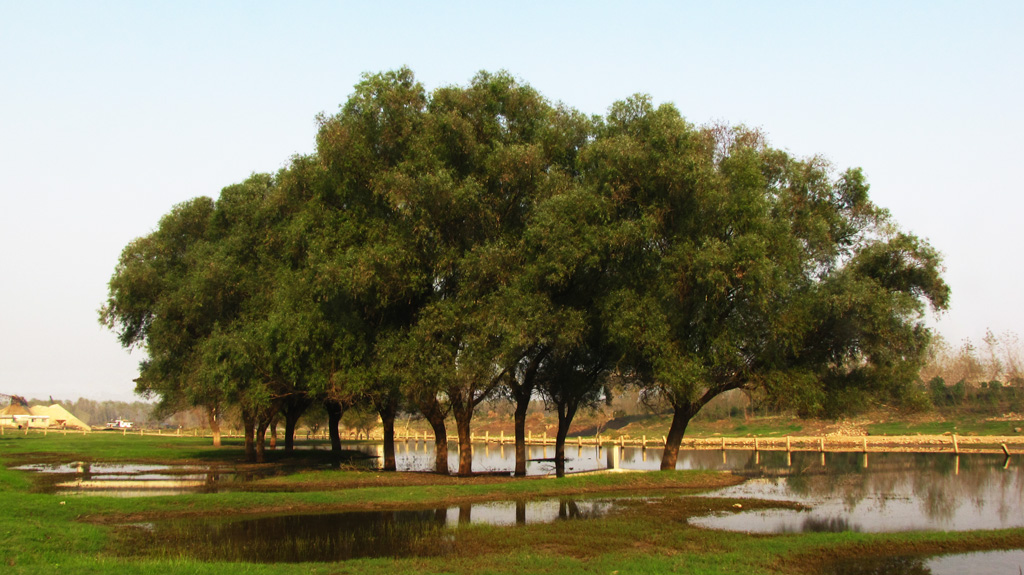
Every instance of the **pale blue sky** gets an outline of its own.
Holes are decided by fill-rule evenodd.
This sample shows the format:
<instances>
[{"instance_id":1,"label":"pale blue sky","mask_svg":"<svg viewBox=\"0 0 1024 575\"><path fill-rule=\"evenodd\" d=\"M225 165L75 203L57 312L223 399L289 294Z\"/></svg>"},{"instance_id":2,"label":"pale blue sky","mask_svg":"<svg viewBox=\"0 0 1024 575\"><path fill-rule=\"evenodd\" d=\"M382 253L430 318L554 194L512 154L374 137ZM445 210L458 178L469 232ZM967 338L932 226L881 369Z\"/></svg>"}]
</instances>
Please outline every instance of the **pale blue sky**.
<instances>
[{"instance_id":1,"label":"pale blue sky","mask_svg":"<svg viewBox=\"0 0 1024 575\"><path fill-rule=\"evenodd\" d=\"M316 113L336 111L362 74L409 65L428 88L467 82L478 70L508 70L548 96L588 113L603 114L612 102L637 92L649 93L656 102L672 102L695 124L719 120L763 128L773 145L801 156L823 154L840 167L863 166L876 202L890 209L904 228L930 240L945 255L954 303L936 328L954 343L967 336L979 341L986 328L1024 333L1024 310L1018 298L1024 273L1018 225L1024 204L1019 162L1024 128L1024 2L640 2L392 3L300 2L18 2L0 0L0 310L0 391L33 397L131 399L139 354L128 355L95 319L121 249L135 237L147 234L174 204L199 195L216 196L221 188L257 172L278 170L292 154L312 152Z\"/></svg>"}]
</instances>

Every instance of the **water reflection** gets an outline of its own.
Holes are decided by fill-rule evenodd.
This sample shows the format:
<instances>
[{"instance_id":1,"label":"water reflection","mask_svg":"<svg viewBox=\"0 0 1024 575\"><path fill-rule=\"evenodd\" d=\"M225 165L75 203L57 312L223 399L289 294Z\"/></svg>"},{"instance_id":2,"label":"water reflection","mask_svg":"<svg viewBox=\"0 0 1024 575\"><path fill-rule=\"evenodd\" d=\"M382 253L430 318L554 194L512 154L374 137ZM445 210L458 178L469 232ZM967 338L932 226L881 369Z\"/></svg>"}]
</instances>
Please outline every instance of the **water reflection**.
<instances>
[{"instance_id":1,"label":"water reflection","mask_svg":"<svg viewBox=\"0 0 1024 575\"><path fill-rule=\"evenodd\" d=\"M745 483L714 493L718 497L770 499L801 502L811 509L804 511L777 509L693 519L694 524L716 528L757 532L956 530L1024 527L1024 480L1018 455L1009 460L1000 455L975 454L955 456L946 454L771 452L705 450L680 452L678 468L728 470L748 478ZM71 463L22 466L15 469L40 472L39 490L67 494L100 494L110 496L146 496L217 490L272 474L287 473L296 470L279 467L185 466L75 462ZM660 466L660 450L616 447L570 446L567 467L571 472L592 469L655 469ZM510 472L514 465L514 450L511 445L478 445L476 469ZM398 443L399 469L429 468L433 463L432 444L420 442ZM553 473L552 448L530 447L529 474ZM467 509L446 510L446 523L473 523L492 514L485 505ZM503 522L526 521L535 512L504 502ZM550 517L580 515L568 505L546 511ZM374 456L380 445L355 446ZM453 449L450 460L455 464L457 455Z\"/></svg>"},{"instance_id":2,"label":"water reflection","mask_svg":"<svg viewBox=\"0 0 1024 575\"><path fill-rule=\"evenodd\" d=\"M280 468L242 469L221 465L179 465L99 462L73 462L69 463L28 464L11 468L38 473L35 490L62 495L99 495L117 497L161 496L200 492L216 492L235 483L243 483L287 472Z\"/></svg>"},{"instance_id":3,"label":"water reflection","mask_svg":"<svg viewBox=\"0 0 1024 575\"><path fill-rule=\"evenodd\" d=\"M871 557L839 562L832 565L823 573L831 575L932 575L932 571L927 567L925 559L916 557L906 557L898 556L894 557L876 558Z\"/></svg>"},{"instance_id":4,"label":"water reflection","mask_svg":"<svg viewBox=\"0 0 1024 575\"><path fill-rule=\"evenodd\" d=\"M570 473L601 470L660 470L662 449L635 447L574 445L570 442L566 446L566 471ZM512 472L515 468L515 450L514 445L479 443L473 445L473 470L477 472ZM409 441L396 443L396 463L398 471L432 471L434 467L434 446L432 442ZM744 454L749 452L680 451L676 469L730 469L736 464L727 462L723 457L735 458L737 453ZM529 445L527 449L527 475L547 475L555 473L554 447L550 445ZM347 446L383 462L383 444L362 444ZM448 456L449 470L454 473L458 468L459 457L457 444L453 441L449 446Z\"/></svg>"},{"instance_id":5,"label":"water reflection","mask_svg":"<svg viewBox=\"0 0 1024 575\"><path fill-rule=\"evenodd\" d=\"M333 561L362 557L393 557L441 555L450 551L458 527L470 524L510 525L596 518L614 509L615 500L552 500L536 502L513 501L473 504L422 510L372 511L264 517L244 520L224 521L206 519L147 524L140 529L165 554L172 556L185 555L204 560L257 562L262 563L319 561Z\"/></svg>"},{"instance_id":6,"label":"water reflection","mask_svg":"<svg viewBox=\"0 0 1024 575\"><path fill-rule=\"evenodd\" d=\"M360 557L396 557L414 555L435 555L444 553L451 544L439 535L445 524L445 517L434 510L419 511L357 512L342 514L301 515L230 521L179 522L152 526L154 541L165 542L167 552L172 555L182 554L206 561L281 562L330 561Z\"/></svg>"},{"instance_id":7,"label":"water reflection","mask_svg":"<svg viewBox=\"0 0 1024 575\"><path fill-rule=\"evenodd\" d=\"M947 555L929 558L911 557L856 558L839 561L829 566L824 572L831 575L873 575L883 573L897 575L960 575L966 573L1020 573L1024 566L1024 550L1009 550Z\"/></svg>"},{"instance_id":8,"label":"water reflection","mask_svg":"<svg viewBox=\"0 0 1024 575\"><path fill-rule=\"evenodd\" d=\"M1024 526L1024 476L1017 465L1006 466L1003 456L979 455L961 455L958 459L950 455L872 453L869 468L862 454L828 454L827 465L821 465L817 454L794 453L792 466L779 469L766 460L759 466L740 466L735 471L751 478L743 484L715 492L714 497L753 498L794 501L808 505L811 509L804 511L774 509L693 519L692 523L708 527L751 532L865 531L950 530L993 529Z\"/></svg>"}]
</instances>

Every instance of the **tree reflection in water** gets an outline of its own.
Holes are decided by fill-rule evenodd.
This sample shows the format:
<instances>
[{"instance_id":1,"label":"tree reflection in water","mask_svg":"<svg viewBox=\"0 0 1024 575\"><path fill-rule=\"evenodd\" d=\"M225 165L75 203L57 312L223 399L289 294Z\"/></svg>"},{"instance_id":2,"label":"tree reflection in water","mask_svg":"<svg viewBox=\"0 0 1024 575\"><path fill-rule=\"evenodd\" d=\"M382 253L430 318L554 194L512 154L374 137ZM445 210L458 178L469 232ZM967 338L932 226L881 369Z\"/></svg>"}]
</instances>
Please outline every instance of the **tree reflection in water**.
<instances>
[{"instance_id":1,"label":"tree reflection in water","mask_svg":"<svg viewBox=\"0 0 1024 575\"><path fill-rule=\"evenodd\" d=\"M927 565L924 559L913 557L885 557L883 558L858 558L835 563L829 569L823 572L829 575L931 575L932 571Z\"/></svg>"},{"instance_id":2,"label":"tree reflection in water","mask_svg":"<svg viewBox=\"0 0 1024 575\"><path fill-rule=\"evenodd\" d=\"M737 529L763 531L806 531L829 525L835 530L842 527L840 519L867 531L891 531L933 529L954 530L1004 528L1024 526L1024 478L1018 465L1007 465L1002 455L978 455L879 453L830 453L823 467L819 453L787 453L762 453L759 465L751 454L736 471L753 479L749 483L715 493L721 496L794 500L811 506L812 521L789 512L762 514L753 525L741 519L735 520ZM696 521L702 525L730 529L731 518L723 517L710 522Z\"/></svg>"},{"instance_id":3,"label":"tree reflection in water","mask_svg":"<svg viewBox=\"0 0 1024 575\"><path fill-rule=\"evenodd\" d=\"M1024 564L1024 550L1003 550L944 555L929 557L860 557L840 560L823 568L822 573L837 575L899 575L903 574L918 575L961 575L965 573L996 573L1005 574L1020 573Z\"/></svg>"},{"instance_id":4,"label":"tree reflection in water","mask_svg":"<svg viewBox=\"0 0 1024 575\"><path fill-rule=\"evenodd\" d=\"M562 500L489 502L421 510L371 511L260 517L234 520L202 519L161 522L135 533L135 552L171 556L185 555L205 560L243 561L266 563L320 561L332 561L363 557L393 557L443 555L451 551L458 527L472 523L506 525L592 519L605 515L615 507L617 500Z\"/></svg>"}]
</instances>

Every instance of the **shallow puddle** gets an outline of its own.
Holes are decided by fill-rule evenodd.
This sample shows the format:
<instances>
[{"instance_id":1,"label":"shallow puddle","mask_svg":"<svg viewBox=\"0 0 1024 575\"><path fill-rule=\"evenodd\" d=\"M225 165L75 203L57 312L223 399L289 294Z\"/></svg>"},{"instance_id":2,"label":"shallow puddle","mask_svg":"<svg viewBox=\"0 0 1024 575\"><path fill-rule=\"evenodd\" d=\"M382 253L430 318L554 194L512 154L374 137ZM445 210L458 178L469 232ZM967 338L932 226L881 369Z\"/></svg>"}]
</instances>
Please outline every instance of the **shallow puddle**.
<instances>
[{"instance_id":1,"label":"shallow puddle","mask_svg":"<svg viewBox=\"0 0 1024 575\"><path fill-rule=\"evenodd\" d=\"M829 454L823 460L819 454L793 454L791 465L781 469L769 465L737 471L752 477L745 483L714 492L708 496L739 500L750 498L798 502L806 506L806 510L774 509L722 514L690 519L692 524L710 528L757 533L794 533L827 531L886 532L926 530L957 531L1024 527L1024 475L1015 460L1009 461L1000 456L970 455L868 454Z\"/></svg>"},{"instance_id":2,"label":"shallow puddle","mask_svg":"<svg viewBox=\"0 0 1024 575\"><path fill-rule=\"evenodd\" d=\"M332 561L363 557L397 557L442 555L451 551L459 526L469 524L513 525L602 517L616 507L615 500L554 500L537 502L492 502L424 510L372 511L263 517L237 520L200 519L162 522L131 526L137 546L148 545L150 550L164 556L186 556L209 561L238 561L262 563Z\"/></svg>"},{"instance_id":3,"label":"shallow puddle","mask_svg":"<svg viewBox=\"0 0 1024 575\"><path fill-rule=\"evenodd\" d=\"M947 555L932 557L901 557L867 558L846 560L832 564L823 572L829 575L875 575L879 574L906 575L961 575L969 573L974 574L1007 574L1020 573L1024 568L1024 550L1011 550L1007 551L992 551Z\"/></svg>"},{"instance_id":4,"label":"shallow puddle","mask_svg":"<svg viewBox=\"0 0 1024 575\"><path fill-rule=\"evenodd\" d=\"M115 497L131 497L169 495L202 492L214 492L238 484L285 472L276 468L253 470L240 470L231 466L211 465L204 466L98 462L74 462L70 463L30 464L12 467L12 469L37 473L36 491L65 495L99 495Z\"/></svg>"},{"instance_id":5,"label":"shallow puddle","mask_svg":"<svg viewBox=\"0 0 1024 575\"><path fill-rule=\"evenodd\" d=\"M331 561L362 557L377 557L426 556L444 554L450 550L451 540L443 536L444 528L443 517L438 517L435 511L357 512L342 514L303 515L258 518L234 521L196 520L147 525L149 531L139 542L148 540L159 556L186 556L205 561L236 561L261 563Z\"/></svg>"}]
</instances>

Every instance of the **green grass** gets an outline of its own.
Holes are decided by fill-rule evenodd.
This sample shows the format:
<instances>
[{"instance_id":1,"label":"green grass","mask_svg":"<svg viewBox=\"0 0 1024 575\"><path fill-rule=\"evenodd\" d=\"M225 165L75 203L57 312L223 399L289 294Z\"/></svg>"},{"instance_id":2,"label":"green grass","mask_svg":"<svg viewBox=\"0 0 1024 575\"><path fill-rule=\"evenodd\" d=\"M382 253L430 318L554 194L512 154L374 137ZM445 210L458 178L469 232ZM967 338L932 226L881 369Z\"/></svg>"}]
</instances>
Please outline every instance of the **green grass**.
<instances>
[{"instance_id":1,"label":"green grass","mask_svg":"<svg viewBox=\"0 0 1024 575\"><path fill-rule=\"evenodd\" d=\"M149 435L145 436L98 432L86 434L72 433L65 435L54 433L43 434L34 431L28 435L8 433L0 437L0 452L8 457L31 455L33 459L40 460L56 457L66 462L69 456L80 456L72 459L149 461L163 459L186 460L230 460L239 456L243 446L241 439L225 439L223 449L213 448L209 439L203 438Z\"/></svg>"},{"instance_id":2,"label":"green grass","mask_svg":"<svg viewBox=\"0 0 1024 575\"><path fill-rule=\"evenodd\" d=\"M960 417L952 420L913 422L886 422L867 425L868 432L873 435L939 435L947 433L955 433L961 435L997 436L1015 436L1021 434L1015 430L1023 426L1023 421L989 421L982 418Z\"/></svg>"},{"instance_id":3,"label":"green grass","mask_svg":"<svg viewBox=\"0 0 1024 575\"><path fill-rule=\"evenodd\" d=\"M370 471L309 471L258 481L253 485L265 490L126 499L92 496L59 496L32 492L32 476L6 467L28 461L115 460L236 462L242 455L240 444L214 449L203 439L109 435L34 435L0 437L0 573L31 574L42 572L234 575L238 574L447 573L807 573L820 572L823 559L848 556L931 553L1024 546L1024 529L991 532L868 534L849 533L760 536L706 530L688 526L687 517L714 509L730 509L731 501L689 497L706 487L735 479L710 472L689 471L572 476L562 479L449 478L423 474L387 474ZM663 495L657 504L637 503L602 519L509 527L470 525L453 530L453 553L440 557L392 559L358 559L335 563L269 565L198 561L183 553L162 556L157 549L143 548L117 524L191 515L222 517L259 514L448 505L471 501L600 496Z\"/></svg>"},{"instance_id":4,"label":"green grass","mask_svg":"<svg viewBox=\"0 0 1024 575\"><path fill-rule=\"evenodd\" d=\"M732 435L752 435L762 437L774 437L800 434L803 429L802 425L798 424L764 423L756 422L758 423L742 424L734 426L732 430Z\"/></svg>"}]
</instances>

